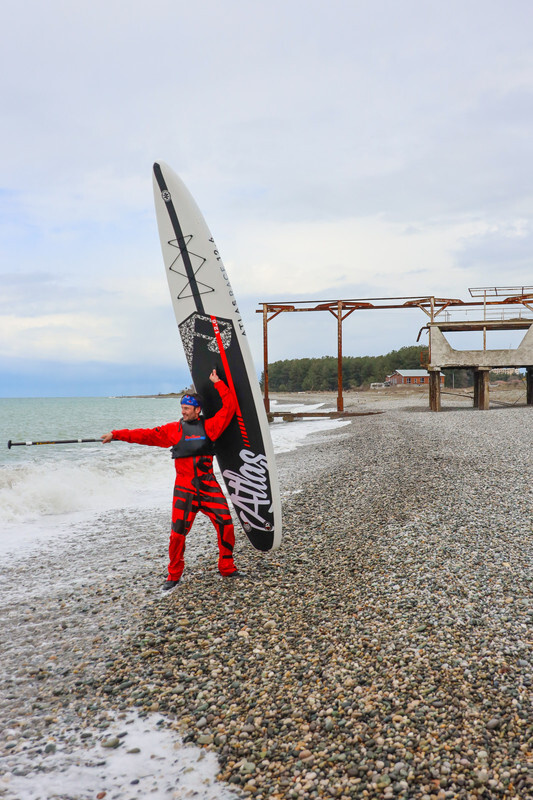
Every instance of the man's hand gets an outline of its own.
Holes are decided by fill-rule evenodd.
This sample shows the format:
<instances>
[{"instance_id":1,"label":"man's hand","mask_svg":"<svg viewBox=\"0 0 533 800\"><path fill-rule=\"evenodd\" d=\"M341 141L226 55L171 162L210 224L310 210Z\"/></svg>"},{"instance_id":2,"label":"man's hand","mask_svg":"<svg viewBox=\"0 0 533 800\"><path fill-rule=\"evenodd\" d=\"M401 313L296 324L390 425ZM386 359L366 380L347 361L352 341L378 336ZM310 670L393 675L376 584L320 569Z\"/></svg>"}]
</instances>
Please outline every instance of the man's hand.
<instances>
[{"instance_id":1,"label":"man's hand","mask_svg":"<svg viewBox=\"0 0 533 800\"><path fill-rule=\"evenodd\" d=\"M209 377L209 378L214 384L218 382L220 379L217 374L216 369L213 369Z\"/></svg>"},{"instance_id":2,"label":"man's hand","mask_svg":"<svg viewBox=\"0 0 533 800\"><path fill-rule=\"evenodd\" d=\"M106 444L107 443L111 442L113 440L113 436L112 432L111 432L101 436L102 443Z\"/></svg>"}]
</instances>

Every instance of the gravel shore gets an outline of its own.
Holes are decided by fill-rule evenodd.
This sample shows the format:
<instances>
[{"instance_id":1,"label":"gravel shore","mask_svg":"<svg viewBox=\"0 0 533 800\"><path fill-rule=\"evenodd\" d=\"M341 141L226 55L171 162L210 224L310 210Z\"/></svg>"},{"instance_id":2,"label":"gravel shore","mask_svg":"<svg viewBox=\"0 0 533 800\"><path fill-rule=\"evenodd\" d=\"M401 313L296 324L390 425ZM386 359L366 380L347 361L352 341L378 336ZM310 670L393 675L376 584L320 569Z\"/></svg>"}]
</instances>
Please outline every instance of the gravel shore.
<instances>
[{"instance_id":1,"label":"gravel shore","mask_svg":"<svg viewBox=\"0 0 533 800\"><path fill-rule=\"evenodd\" d=\"M346 409L384 411L379 415L357 417L339 430L309 438L307 445L278 458L284 496L284 540L281 550L265 557L240 539L235 560L248 577L230 582L217 576L215 542L198 527L197 553L188 550L186 578L169 597L157 593L165 562L167 513L107 515L83 539L69 544L68 559L52 547L9 565L3 586L0 751L3 769L15 774L46 766L47 753L91 744L105 742L110 718L135 709L140 715L156 713L186 741L215 752L220 760L220 779L242 795L257 798L463 798L532 798L533 709L531 704L533 595L531 570L533 409L525 406L478 412L463 399L452 399L441 414L429 413L425 394L346 395ZM108 531L104 550L100 532Z\"/></svg>"}]
</instances>

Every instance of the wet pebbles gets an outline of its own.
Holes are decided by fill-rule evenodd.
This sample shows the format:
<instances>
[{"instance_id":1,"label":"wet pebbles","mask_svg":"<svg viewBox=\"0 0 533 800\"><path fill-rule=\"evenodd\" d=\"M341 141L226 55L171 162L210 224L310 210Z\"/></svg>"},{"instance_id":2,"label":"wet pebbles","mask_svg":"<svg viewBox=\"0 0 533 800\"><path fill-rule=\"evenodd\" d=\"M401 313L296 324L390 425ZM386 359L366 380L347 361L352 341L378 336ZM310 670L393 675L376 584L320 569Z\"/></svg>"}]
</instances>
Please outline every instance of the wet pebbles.
<instances>
[{"instance_id":1,"label":"wet pebbles","mask_svg":"<svg viewBox=\"0 0 533 800\"><path fill-rule=\"evenodd\" d=\"M527 407L480 412L458 406L432 415L421 401L383 403L384 415L355 418L351 425L279 459L285 498L283 549L266 557L240 542L237 561L247 578L225 581L216 574L213 542L174 593L160 599L156 592L163 550L140 520L121 545L140 551L115 577L115 585L106 593L108 573L99 575L79 589L76 604L69 588L62 598L44 593L18 604L19 632L13 622L14 607L3 614L20 640L17 668L5 677L0 749L13 765L17 752L82 742L85 728L105 725L108 713L136 709L141 715L159 711L189 741L218 753L221 779L253 798L519 798L533 797L531 766L533 744L531 624L533 620L533 596L531 579L533 410Z\"/></svg>"}]
</instances>

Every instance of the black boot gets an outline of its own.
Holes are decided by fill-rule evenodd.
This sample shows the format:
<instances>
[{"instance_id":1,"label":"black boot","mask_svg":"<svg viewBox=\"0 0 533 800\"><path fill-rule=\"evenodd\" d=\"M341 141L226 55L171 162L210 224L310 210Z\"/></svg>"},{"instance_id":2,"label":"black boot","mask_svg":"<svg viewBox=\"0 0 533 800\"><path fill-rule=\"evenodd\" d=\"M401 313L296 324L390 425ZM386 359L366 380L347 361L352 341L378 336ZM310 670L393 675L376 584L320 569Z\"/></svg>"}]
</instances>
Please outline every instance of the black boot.
<instances>
[{"instance_id":1,"label":"black boot","mask_svg":"<svg viewBox=\"0 0 533 800\"><path fill-rule=\"evenodd\" d=\"M163 592L167 592L172 590L178 585L179 581L180 580L173 580L167 579L162 586L161 589Z\"/></svg>"}]
</instances>

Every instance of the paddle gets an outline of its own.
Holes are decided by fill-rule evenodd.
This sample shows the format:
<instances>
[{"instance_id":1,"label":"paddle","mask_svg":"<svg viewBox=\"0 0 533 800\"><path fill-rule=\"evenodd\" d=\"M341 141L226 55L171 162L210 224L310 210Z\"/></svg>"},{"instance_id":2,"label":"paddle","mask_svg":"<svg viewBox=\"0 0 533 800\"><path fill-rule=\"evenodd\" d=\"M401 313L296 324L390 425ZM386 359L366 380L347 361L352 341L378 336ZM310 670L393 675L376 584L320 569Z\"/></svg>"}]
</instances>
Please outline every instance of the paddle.
<instances>
[{"instance_id":1,"label":"paddle","mask_svg":"<svg viewBox=\"0 0 533 800\"><path fill-rule=\"evenodd\" d=\"M101 439L95 439L92 438L88 439L75 439L67 440L45 441L12 442L10 439L7 444L9 449L14 446L50 445L67 444L74 443L101 442Z\"/></svg>"}]
</instances>

